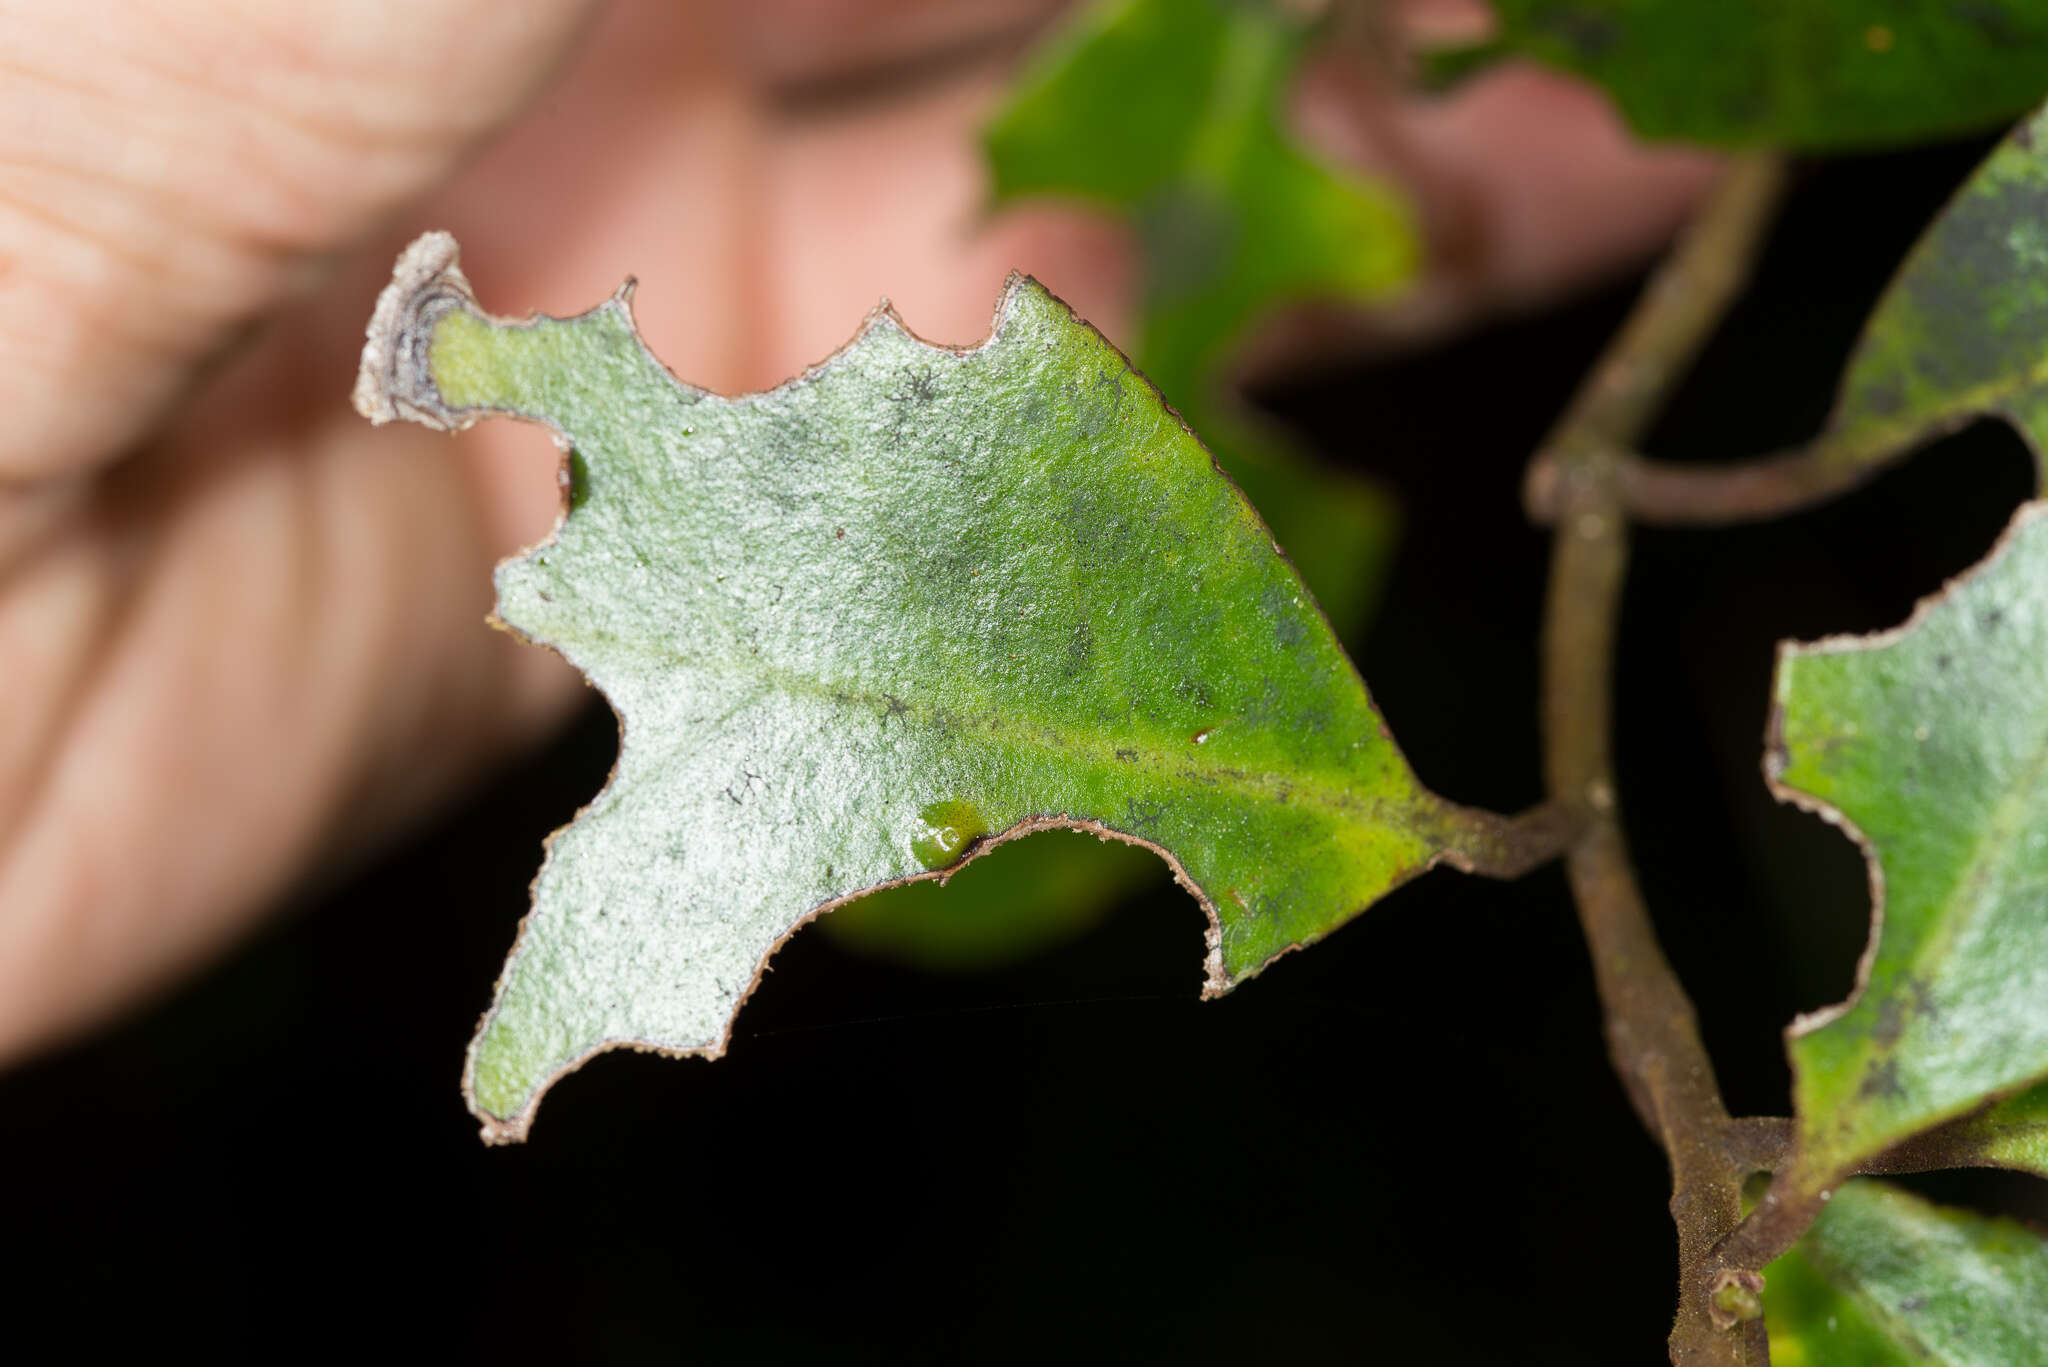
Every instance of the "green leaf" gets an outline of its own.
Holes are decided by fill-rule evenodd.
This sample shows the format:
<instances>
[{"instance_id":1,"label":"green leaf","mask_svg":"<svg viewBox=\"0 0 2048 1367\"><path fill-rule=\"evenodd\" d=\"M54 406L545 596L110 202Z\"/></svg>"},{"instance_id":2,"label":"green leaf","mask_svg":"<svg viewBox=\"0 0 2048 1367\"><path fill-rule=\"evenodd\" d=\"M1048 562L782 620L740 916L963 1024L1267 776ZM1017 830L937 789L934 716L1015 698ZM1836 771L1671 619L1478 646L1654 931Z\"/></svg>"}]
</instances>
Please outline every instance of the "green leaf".
<instances>
[{"instance_id":1,"label":"green leaf","mask_svg":"<svg viewBox=\"0 0 2048 1367\"><path fill-rule=\"evenodd\" d=\"M1148 275L1134 347L1140 363L1262 513L1343 639L1355 642L1384 582L1399 528L1395 506L1378 485L1320 462L1225 392L1217 373L1238 336L1265 313L1300 296L1378 299L1410 272L1417 249L1408 219L1386 190L1329 169L1299 150L1281 129L1279 101L1302 48L1302 31L1269 10L1196 1L1084 7L1030 66L985 136L998 204L1039 195L1077 199L1123 216L1137 229ZM1086 858L1069 842L1013 864L1006 878L975 878L940 893L924 886L876 894L828 922L835 937L929 967L967 967L1055 942L1091 924L1135 883L1127 861L1114 876L1099 876L1106 853Z\"/></svg>"},{"instance_id":2,"label":"green leaf","mask_svg":"<svg viewBox=\"0 0 2048 1367\"><path fill-rule=\"evenodd\" d=\"M1971 0L1957 4L1923 0L1491 0L1500 23L1496 35L1476 49L1432 58L1437 71L1466 71L1488 56L1520 54L1586 77L1608 89L1633 128L1645 137L1809 152L1871 148L1967 134L2011 118L2048 92L2048 9L2035 0Z\"/></svg>"},{"instance_id":3,"label":"green leaf","mask_svg":"<svg viewBox=\"0 0 2048 1367\"><path fill-rule=\"evenodd\" d=\"M2040 460L2048 449L2048 106L2025 119L1975 172L1914 248L1871 316L1845 375L1838 405L1819 446L1823 457L1850 466L1874 466L1928 436L1952 430L1979 416L2002 416L2022 434Z\"/></svg>"},{"instance_id":4,"label":"green leaf","mask_svg":"<svg viewBox=\"0 0 2048 1367\"><path fill-rule=\"evenodd\" d=\"M2048 503L2026 504L1987 561L1922 604L1908 623L1893 632L1781 648L1767 773L1777 793L1838 823L1862 844L1872 868L1874 943L1859 970L1860 988L1848 1004L1796 1021L1789 1031L1804 1180L1820 1188L1893 1144L2048 1075L2048 730Z\"/></svg>"},{"instance_id":5,"label":"green leaf","mask_svg":"<svg viewBox=\"0 0 2048 1367\"><path fill-rule=\"evenodd\" d=\"M1795 1249L1767 1268L1764 1299L1773 1367L2041 1367L2048 1362L2048 1250L2039 1237L2017 1223L1935 1206L1889 1184L1859 1180L1843 1186Z\"/></svg>"},{"instance_id":6,"label":"green leaf","mask_svg":"<svg viewBox=\"0 0 2048 1367\"><path fill-rule=\"evenodd\" d=\"M1221 392L1219 369L1247 329L1281 306L1307 299L1380 303L1412 277L1421 256L1413 215L1391 187L1331 168L1299 147L1283 128L1287 86L1307 44L1307 30L1272 8L1242 0L1127 0L1085 7L1032 62L984 135L997 205L1046 196L1083 202L1125 218L1137 231L1146 273L1133 355L1138 366L1211 443L1218 460L1260 507L1341 631L1360 619L1373 598L1395 533L1387 497L1364 481L1316 465L1284 437L1234 408Z\"/></svg>"},{"instance_id":7,"label":"green leaf","mask_svg":"<svg viewBox=\"0 0 2048 1367\"><path fill-rule=\"evenodd\" d=\"M1902 1172L1959 1167L1996 1167L2028 1172L2048 1178L2048 1084L2034 1087L1925 1133L1884 1154L1870 1170Z\"/></svg>"},{"instance_id":8,"label":"green leaf","mask_svg":"<svg viewBox=\"0 0 2048 1367\"><path fill-rule=\"evenodd\" d=\"M1040 838L1004 845L971 862L946 883L923 881L883 889L840 908L820 923L834 940L861 952L938 971L959 972L996 966L1065 941L1093 926L1112 904L1166 876L1158 859L1142 848L1050 832Z\"/></svg>"},{"instance_id":9,"label":"green leaf","mask_svg":"<svg viewBox=\"0 0 2048 1367\"><path fill-rule=\"evenodd\" d=\"M575 319L496 320L476 311L447 235L431 234L407 250L373 320L357 397L364 413L454 427L497 412L548 422L574 450L571 507L552 540L498 568L498 618L580 666L621 716L622 754L606 790L551 843L527 920L470 1054L466 1086L490 1139L521 1138L544 1089L589 1055L620 1046L716 1055L774 947L807 919L871 888L948 872L995 842L1054 825L1080 828L1156 849L1209 913L1208 993L1225 991L1287 949L1315 940L1432 863L1489 848L1500 828L1427 792L1412 773L1307 591L1251 509L1122 355L1034 282L1013 278L986 344L959 352L919 342L885 309L828 362L774 391L728 399L678 382L641 345L622 295Z\"/></svg>"},{"instance_id":10,"label":"green leaf","mask_svg":"<svg viewBox=\"0 0 2048 1367\"><path fill-rule=\"evenodd\" d=\"M2036 1086L1997 1104L1986 1111L1959 1124L1953 1140L1969 1146L1980 1164L2031 1172L2048 1178L2048 1086Z\"/></svg>"},{"instance_id":11,"label":"green leaf","mask_svg":"<svg viewBox=\"0 0 2048 1367\"><path fill-rule=\"evenodd\" d=\"M1197 393L1224 349L1258 314L1295 299L1334 298L1376 302L1410 279L1419 251L1410 212L1390 187L1340 173L1307 154L1283 130L1284 98L1308 34L1270 7L1233 0L1126 0L1091 7L1036 61L984 135L998 204L1038 195L1079 199L1129 217L1138 226L1145 257L1145 312L1136 349L1137 362L1175 404Z\"/></svg>"},{"instance_id":12,"label":"green leaf","mask_svg":"<svg viewBox=\"0 0 2048 1367\"><path fill-rule=\"evenodd\" d=\"M1965 1122L1957 1138L1972 1145L1984 1163L1995 1168L2008 1168L2048 1177L2048 1086L2033 1086Z\"/></svg>"}]
</instances>

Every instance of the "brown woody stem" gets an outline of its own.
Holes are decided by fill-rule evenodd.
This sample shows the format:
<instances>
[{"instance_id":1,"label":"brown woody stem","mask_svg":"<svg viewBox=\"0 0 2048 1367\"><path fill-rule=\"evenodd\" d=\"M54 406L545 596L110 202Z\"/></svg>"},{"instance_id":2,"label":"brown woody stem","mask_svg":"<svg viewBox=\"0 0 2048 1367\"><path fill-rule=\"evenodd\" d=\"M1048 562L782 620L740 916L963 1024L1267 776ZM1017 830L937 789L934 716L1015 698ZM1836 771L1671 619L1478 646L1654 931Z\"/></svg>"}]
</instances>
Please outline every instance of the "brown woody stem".
<instances>
[{"instance_id":1,"label":"brown woody stem","mask_svg":"<svg viewBox=\"0 0 2048 1367\"><path fill-rule=\"evenodd\" d=\"M1746 1173L1777 1172L1784 1166L1791 1152L1794 1135L1794 1123L1787 1117L1743 1117L1731 1120L1724 1132L1724 1150L1730 1163L1740 1166Z\"/></svg>"},{"instance_id":2,"label":"brown woody stem","mask_svg":"<svg viewBox=\"0 0 2048 1367\"><path fill-rule=\"evenodd\" d=\"M1446 830L1440 836L1444 862L1467 873L1504 880L1515 880L1565 854L1583 831L1583 816L1577 806L1550 800L1510 817L1484 810L1444 804Z\"/></svg>"},{"instance_id":3,"label":"brown woody stem","mask_svg":"<svg viewBox=\"0 0 2048 1367\"><path fill-rule=\"evenodd\" d=\"M1813 506L1856 488L1883 469L1886 461L1861 455L1847 456L1824 440L1809 447L1733 464L1701 466L1670 464L1631 454L1617 456L1613 476L1618 498L1631 521L1648 525L1718 525L1765 520ZM1555 521L1560 473L1558 461L1548 456L1533 464L1525 484L1525 503L1532 518L1540 522Z\"/></svg>"},{"instance_id":4,"label":"brown woody stem","mask_svg":"<svg viewBox=\"0 0 2048 1367\"><path fill-rule=\"evenodd\" d=\"M1677 525L1726 524L1769 519L1824 502L1863 484L1884 467L1878 462L1846 461L1825 444L1810 448L1725 466L1697 467L1666 464L1634 456L1622 462L1618 474L1622 495L1632 520L1646 524Z\"/></svg>"},{"instance_id":5,"label":"brown woody stem","mask_svg":"<svg viewBox=\"0 0 2048 1367\"><path fill-rule=\"evenodd\" d=\"M1769 1361L1761 1318L1747 1316L1747 1268L1732 1278L1714 1256L1717 1244L1741 1223L1741 1186L1749 1168L1731 1152L1738 1141L1698 1030L1693 1006L1662 952L1635 880L1617 815L1610 741L1614 637L1627 556L1627 512L1620 472L1624 460L1742 287L1779 195L1784 173L1775 160L1734 162L1717 194L1664 265L1559 422L1532 470L1532 485L1543 484L1558 525L1546 613L1543 701L1547 780L1553 800L1582 809L1586 824L1567 857L1567 869L1594 967L1610 1054L1635 1109L1670 1158L1680 1259L1679 1305L1669 1344L1671 1360L1682 1367L1756 1367Z\"/></svg>"}]
</instances>

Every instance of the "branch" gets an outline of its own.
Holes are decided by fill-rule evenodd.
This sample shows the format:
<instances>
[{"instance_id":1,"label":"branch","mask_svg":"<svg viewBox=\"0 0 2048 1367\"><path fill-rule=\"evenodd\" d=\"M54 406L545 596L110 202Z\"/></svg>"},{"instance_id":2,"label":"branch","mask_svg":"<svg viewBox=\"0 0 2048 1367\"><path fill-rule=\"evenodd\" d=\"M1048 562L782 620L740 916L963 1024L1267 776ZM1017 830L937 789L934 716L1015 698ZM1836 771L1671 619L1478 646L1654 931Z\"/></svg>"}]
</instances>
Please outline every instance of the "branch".
<instances>
[{"instance_id":1,"label":"branch","mask_svg":"<svg viewBox=\"0 0 2048 1367\"><path fill-rule=\"evenodd\" d=\"M1723 1135L1724 1152L1729 1162L1742 1168L1745 1173L1778 1172L1790 1157L1794 1140L1794 1121L1785 1117L1742 1117L1730 1121Z\"/></svg>"},{"instance_id":2,"label":"branch","mask_svg":"<svg viewBox=\"0 0 2048 1367\"><path fill-rule=\"evenodd\" d=\"M1882 459L1848 458L1833 444L1823 440L1811 446L1735 464L1697 466L1665 463L1630 454L1617 457L1613 477L1618 498L1631 521L1653 525L1715 525L1766 520L1819 504L1860 486L1885 467ZM1556 520L1560 462L1546 455L1533 464L1525 483L1525 504L1531 518L1541 523Z\"/></svg>"},{"instance_id":3,"label":"branch","mask_svg":"<svg viewBox=\"0 0 2048 1367\"><path fill-rule=\"evenodd\" d=\"M1713 200L1662 268L1550 437L1534 467L1554 495L1559 527L1546 612L1543 713L1548 784L1554 800L1582 808L1588 823L1566 862L1602 1003L1610 1055L1638 1114L1667 1152L1674 1180L1671 1207L1680 1240L1680 1299L1669 1352L1679 1367L1752 1367L1769 1361L1761 1320L1752 1315L1757 1278L1720 1278L1714 1246L1740 1223L1743 1165L1730 1160L1727 1137L1731 1126L1688 998L1662 953L1635 880L1616 813L1610 739L1613 644L1626 562L1626 510L1619 473L1623 452L1633 446L1739 292L1777 200L1784 172L1774 160L1735 162Z\"/></svg>"},{"instance_id":4,"label":"branch","mask_svg":"<svg viewBox=\"0 0 2048 1367\"><path fill-rule=\"evenodd\" d=\"M1515 880L1567 853L1584 831L1583 813L1577 805L1549 800L1512 816L1446 804L1455 818L1442 836L1442 861L1466 873L1504 880Z\"/></svg>"},{"instance_id":5,"label":"branch","mask_svg":"<svg viewBox=\"0 0 2048 1367\"><path fill-rule=\"evenodd\" d=\"M1733 1270L1760 1268L1783 1254L1804 1234L1830 1198L1837 1174L1807 1172L1798 1165L1789 1121L1754 1121L1737 1123L1787 1127L1782 1138L1773 1140L1764 1128L1757 1132L1766 1148L1776 1144L1775 1162L1768 1165L1778 1176L1748 1217L1724 1239L1716 1254L1717 1266ZM1972 1167L2010 1168L2023 1171L2038 1171L2033 1165L1996 1151L1996 1134L1979 1126L1987 1108L1909 1138L1856 1166L1859 1175L1892 1175Z\"/></svg>"}]
</instances>

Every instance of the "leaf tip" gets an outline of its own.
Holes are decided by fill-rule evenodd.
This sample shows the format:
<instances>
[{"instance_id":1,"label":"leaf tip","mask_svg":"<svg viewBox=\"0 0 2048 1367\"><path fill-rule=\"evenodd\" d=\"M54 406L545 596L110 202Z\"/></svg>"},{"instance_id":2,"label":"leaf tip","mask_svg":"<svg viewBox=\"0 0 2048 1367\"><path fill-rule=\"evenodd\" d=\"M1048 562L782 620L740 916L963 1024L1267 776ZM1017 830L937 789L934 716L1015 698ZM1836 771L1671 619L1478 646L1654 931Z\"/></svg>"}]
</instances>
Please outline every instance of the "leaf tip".
<instances>
[{"instance_id":1,"label":"leaf tip","mask_svg":"<svg viewBox=\"0 0 2048 1367\"><path fill-rule=\"evenodd\" d=\"M444 404L431 376L428 352L435 324L451 310L475 307L474 296L459 264L460 249L453 235L435 229L416 238L398 257L391 279L380 294L368 326L352 400L357 411L375 425L405 418L439 430L457 430L470 420Z\"/></svg>"},{"instance_id":2,"label":"leaf tip","mask_svg":"<svg viewBox=\"0 0 2048 1367\"><path fill-rule=\"evenodd\" d=\"M480 1121L480 1139L487 1146L494 1147L523 1143L527 1140L531 1119L530 1114L525 1114L506 1120L481 1111L475 1111Z\"/></svg>"}]
</instances>

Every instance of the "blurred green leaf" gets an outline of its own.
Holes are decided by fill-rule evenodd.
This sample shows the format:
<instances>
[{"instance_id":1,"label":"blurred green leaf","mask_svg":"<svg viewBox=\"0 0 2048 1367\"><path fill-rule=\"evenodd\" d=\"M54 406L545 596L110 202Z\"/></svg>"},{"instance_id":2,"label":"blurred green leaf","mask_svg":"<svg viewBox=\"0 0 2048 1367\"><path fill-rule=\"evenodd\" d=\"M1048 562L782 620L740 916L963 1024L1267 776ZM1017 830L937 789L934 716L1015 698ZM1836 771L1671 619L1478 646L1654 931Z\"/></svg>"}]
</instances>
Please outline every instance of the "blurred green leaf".
<instances>
[{"instance_id":1,"label":"blurred green leaf","mask_svg":"<svg viewBox=\"0 0 2048 1367\"><path fill-rule=\"evenodd\" d=\"M1767 770L1779 795L1821 813L1859 836L1875 866L1877 942L1860 989L1846 1006L1799 1020L1789 1032L1804 1180L1820 1188L1888 1147L2048 1075L2048 761L2048 504L2030 503L1984 563L1923 604L1904 627L1872 637L1833 639L1781 649Z\"/></svg>"},{"instance_id":2,"label":"blurred green leaf","mask_svg":"<svg viewBox=\"0 0 2048 1367\"><path fill-rule=\"evenodd\" d=\"M1073 833L1050 832L1001 846L965 866L945 883L921 881L879 891L840 908L820 923L833 939L855 950L930 969L956 972L998 966L1066 941L1093 926L1110 906L1169 877L1160 859L1141 848Z\"/></svg>"},{"instance_id":3,"label":"blurred green leaf","mask_svg":"<svg viewBox=\"0 0 2048 1367\"><path fill-rule=\"evenodd\" d=\"M1941 1208L1888 1184L1860 1179L1844 1185L1796 1248L1766 1269L1764 1298L1773 1367L2043 1367L2048 1361L2048 1250L2038 1236L2017 1223Z\"/></svg>"},{"instance_id":4,"label":"blurred green leaf","mask_svg":"<svg viewBox=\"0 0 2048 1367\"><path fill-rule=\"evenodd\" d=\"M1648 138L1814 152L1883 147L1970 134L2010 119L2048 93L2048 7L2035 0L1544 0L1490 0L1500 22L1496 36L1473 48L1434 53L1427 64L1435 74L1465 74L1491 56L1523 55L1588 78L1608 89L1635 131Z\"/></svg>"},{"instance_id":5,"label":"blurred green leaf","mask_svg":"<svg viewBox=\"0 0 2048 1367\"><path fill-rule=\"evenodd\" d=\"M1363 619L1383 574L1396 525L1389 500L1368 482L1317 464L1284 436L1237 407L1221 391L1219 368L1250 327L1284 304L1313 299L1382 302L1412 277L1421 254L1411 212L1392 188L1330 168L1296 144L1283 125L1288 84L1308 42L1307 29L1267 6L1242 0L1127 0L1088 6L1037 55L984 135L997 205L1039 196L1078 200L1122 217L1137 231L1145 272L1142 309L1132 353L1136 364L1210 445L1220 465L1247 490L1341 632Z\"/></svg>"},{"instance_id":6,"label":"blurred green leaf","mask_svg":"<svg viewBox=\"0 0 2048 1367\"><path fill-rule=\"evenodd\" d=\"M2048 448L2048 106L2026 118L1969 179L1917 243L1873 312L1847 370L1836 410L1817 447L1824 458L1851 466L1876 465L1923 438L1954 429L1979 416L2002 416L2024 436L2039 459Z\"/></svg>"},{"instance_id":7,"label":"blurred green leaf","mask_svg":"<svg viewBox=\"0 0 2048 1367\"><path fill-rule=\"evenodd\" d=\"M444 234L408 249L373 321L357 404L377 420L404 416L451 428L497 412L549 423L576 451L571 507L552 540L497 570L499 619L581 667L621 715L622 753L607 789L551 842L527 918L471 1052L466 1087L491 1139L521 1138L546 1087L594 1053L620 1046L715 1055L775 945L811 916L878 886L954 868L982 842L1063 823L1144 843L1166 855L1212 917L1207 991L1223 992L1289 948L1316 940L1453 848L1489 853L1497 828L1421 787L1305 588L1251 508L1125 358L1034 282L1013 278L989 341L967 352L927 346L883 311L838 355L774 391L728 399L678 382L642 345L621 297L579 317L510 323L477 312Z\"/></svg>"}]
</instances>

